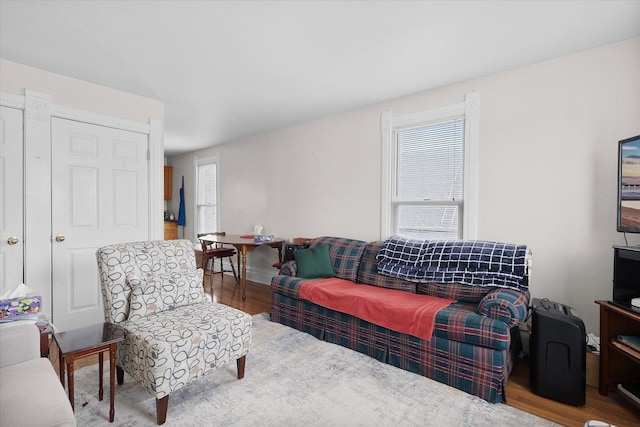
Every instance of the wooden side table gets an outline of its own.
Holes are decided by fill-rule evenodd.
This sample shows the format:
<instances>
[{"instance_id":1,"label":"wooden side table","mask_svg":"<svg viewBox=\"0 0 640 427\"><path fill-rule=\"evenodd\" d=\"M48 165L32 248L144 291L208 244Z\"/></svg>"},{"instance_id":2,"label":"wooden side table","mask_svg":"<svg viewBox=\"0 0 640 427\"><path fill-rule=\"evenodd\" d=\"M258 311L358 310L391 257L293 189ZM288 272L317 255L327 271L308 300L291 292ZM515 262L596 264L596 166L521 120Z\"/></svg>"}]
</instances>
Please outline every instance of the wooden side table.
<instances>
[{"instance_id":1,"label":"wooden side table","mask_svg":"<svg viewBox=\"0 0 640 427\"><path fill-rule=\"evenodd\" d=\"M599 393L606 396L611 390L619 394L637 408L640 408L640 404L619 390L618 383L640 383L640 359L620 349L613 344L618 335L631 335L640 336L640 313L622 308L608 301L595 301L600 307L600 368Z\"/></svg>"},{"instance_id":2,"label":"wooden side table","mask_svg":"<svg viewBox=\"0 0 640 427\"><path fill-rule=\"evenodd\" d=\"M38 327L40 334L40 347L41 357L49 358L49 343L50 337L53 333L53 327L47 322L36 322L36 326Z\"/></svg>"},{"instance_id":3,"label":"wooden side table","mask_svg":"<svg viewBox=\"0 0 640 427\"><path fill-rule=\"evenodd\" d=\"M109 351L110 359L110 402L109 421L113 423L114 417L115 365L117 343L124 339L124 329L117 325L106 322L55 334L53 335L59 350L59 357L60 379L64 388L65 384L65 364L67 377L69 400L74 410L74 360L96 354L99 354L99 401L103 400L103 357L105 351Z\"/></svg>"}]
</instances>

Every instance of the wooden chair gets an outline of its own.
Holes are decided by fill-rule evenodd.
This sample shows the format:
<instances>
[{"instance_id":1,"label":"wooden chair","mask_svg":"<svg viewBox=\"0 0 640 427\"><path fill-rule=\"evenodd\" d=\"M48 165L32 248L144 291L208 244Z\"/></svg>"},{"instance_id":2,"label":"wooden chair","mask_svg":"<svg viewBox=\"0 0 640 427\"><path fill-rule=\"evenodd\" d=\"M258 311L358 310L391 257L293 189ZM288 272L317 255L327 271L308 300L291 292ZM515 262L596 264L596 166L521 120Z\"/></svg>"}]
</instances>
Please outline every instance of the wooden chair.
<instances>
[{"instance_id":1,"label":"wooden chair","mask_svg":"<svg viewBox=\"0 0 640 427\"><path fill-rule=\"evenodd\" d=\"M235 248L225 247L221 244L202 240L201 237L208 235L217 236L225 236L226 232L211 232L209 233L200 233L197 235L199 240L200 240L203 254L202 257L202 268L206 273L209 262L211 260L210 279L210 286L212 292L213 282L213 276L216 274L221 274L221 281L223 284L224 274L226 272L232 272L237 283L238 279L232 258L237 254ZM225 270L223 264L223 258L228 258L231 265L231 270ZM215 271L215 260L220 259L220 271Z\"/></svg>"}]
</instances>

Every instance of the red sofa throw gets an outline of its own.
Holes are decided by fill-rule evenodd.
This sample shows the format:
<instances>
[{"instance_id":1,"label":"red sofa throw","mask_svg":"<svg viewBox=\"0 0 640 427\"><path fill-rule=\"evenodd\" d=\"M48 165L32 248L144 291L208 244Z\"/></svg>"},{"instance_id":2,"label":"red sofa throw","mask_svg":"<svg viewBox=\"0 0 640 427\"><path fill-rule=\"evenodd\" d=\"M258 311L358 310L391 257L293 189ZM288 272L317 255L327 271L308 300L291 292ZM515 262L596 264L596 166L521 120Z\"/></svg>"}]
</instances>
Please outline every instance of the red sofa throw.
<instances>
[{"instance_id":1,"label":"red sofa throw","mask_svg":"<svg viewBox=\"0 0 640 427\"><path fill-rule=\"evenodd\" d=\"M429 341L432 335L436 313L456 301L447 299L366 285L359 285L352 282L337 278L329 278L310 281L303 284L300 288L299 294L301 298L330 309L349 314L380 326L399 332L404 333Z\"/></svg>"}]
</instances>

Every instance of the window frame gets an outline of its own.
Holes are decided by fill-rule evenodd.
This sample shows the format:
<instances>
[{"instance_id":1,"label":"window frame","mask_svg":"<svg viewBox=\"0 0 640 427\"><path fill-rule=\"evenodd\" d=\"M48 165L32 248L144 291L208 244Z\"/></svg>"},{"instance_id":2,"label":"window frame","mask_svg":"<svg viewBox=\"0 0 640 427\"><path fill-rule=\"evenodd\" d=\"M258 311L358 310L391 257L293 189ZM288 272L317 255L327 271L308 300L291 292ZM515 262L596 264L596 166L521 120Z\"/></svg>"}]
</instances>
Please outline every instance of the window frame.
<instances>
[{"instance_id":1,"label":"window frame","mask_svg":"<svg viewBox=\"0 0 640 427\"><path fill-rule=\"evenodd\" d=\"M393 116L391 109L382 113L381 118L382 153L381 190L381 217L380 238L384 240L395 233L394 222L395 214L398 203L395 193L397 174L396 165L397 143L396 134L398 130L420 126L425 126L451 120L464 119L463 182L463 192L461 216L459 220L462 227L462 239L477 239L478 193L478 169L479 137L478 132L479 92L466 93L464 102L404 115ZM417 204L424 205L435 204L442 205L447 203L441 201L432 203L428 202L418 202ZM405 201L401 204L413 204Z\"/></svg>"},{"instance_id":2,"label":"window frame","mask_svg":"<svg viewBox=\"0 0 640 427\"><path fill-rule=\"evenodd\" d=\"M220 157L218 152L212 156L200 158L196 157L194 159L194 179L195 183L194 188L195 192L194 193L194 241L198 241L197 235L200 233L199 212L199 206L212 206L209 204L201 204L199 198L200 191L199 186L200 185L199 178L199 167L214 164L216 165L216 201L215 205L216 213L216 230L206 230L203 232L218 231L220 227Z\"/></svg>"}]
</instances>

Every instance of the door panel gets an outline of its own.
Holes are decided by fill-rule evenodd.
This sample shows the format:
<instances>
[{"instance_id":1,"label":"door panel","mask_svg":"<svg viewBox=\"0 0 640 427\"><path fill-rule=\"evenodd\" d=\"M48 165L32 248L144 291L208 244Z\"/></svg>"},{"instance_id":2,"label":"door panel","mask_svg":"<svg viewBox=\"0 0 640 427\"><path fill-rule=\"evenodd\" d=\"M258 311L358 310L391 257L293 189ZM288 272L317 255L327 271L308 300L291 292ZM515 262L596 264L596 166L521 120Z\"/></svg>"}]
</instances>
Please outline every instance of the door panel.
<instances>
[{"instance_id":1,"label":"door panel","mask_svg":"<svg viewBox=\"0 0 640 427\"><path fill-rule=\"evenodd\" d=\"M52 316L57 328L63 330L104 321L100 287L95 256L96 249L103 245L149 239L148 162L147 158L148 140L147 135L52 117L52 189L53 277Z\"/></svg>"},{"instance_id":2,"label":"door panel","mask_svg":"<svg viewBox=\"0 0 640 427\"><path fill-rule=\"evenodd\" d=\"M23 282L24 231L23 226L23 111L2 106L0 110L0 292L10 289ZM9 242L10 237L18 240L13 239Z\"/></svg>"},{"instance_id":3,"label":"door panel","mask_svg":"<svg viewBox=\"0 0 640 427\"><path fill-rule=\"evenodd\" d=\"M90 310L94 307L101 306L101 294L94 287L90 287L83 285L86 281L91 279L94 275L95 271L91 264L95 264L95 250L92 248L81 248L79 249L70 250L68 254L67 275L71 279L69 282L69 296L68 294L69 310L72 313L77 313L86 310ZM99 318L98 322L103 320Z\"/></svg>"},{"instance_id":4,"label":"door panel","mask_svg":"<svg viewBox=\"0 0 640 427\"><path fill-rule=\"evenodd\" d=\"M69 200L71 213L70 224L75 230L81 227L93 227L95 230L98 226L98 181L99 169L96 167L91 168L83 167L68 167L69 187L71 199Z\"/></svg>"}]
</instances>

